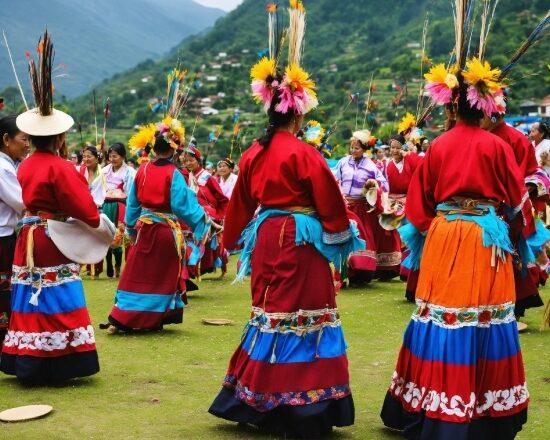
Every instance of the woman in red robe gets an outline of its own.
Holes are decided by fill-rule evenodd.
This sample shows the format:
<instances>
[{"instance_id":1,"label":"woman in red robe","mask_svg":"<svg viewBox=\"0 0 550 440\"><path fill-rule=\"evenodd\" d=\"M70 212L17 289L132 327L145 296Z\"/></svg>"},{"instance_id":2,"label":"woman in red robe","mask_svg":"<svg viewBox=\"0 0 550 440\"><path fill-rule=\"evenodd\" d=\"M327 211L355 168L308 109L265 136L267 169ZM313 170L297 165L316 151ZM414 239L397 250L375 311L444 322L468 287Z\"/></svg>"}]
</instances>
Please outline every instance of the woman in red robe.
<instances>
[{"instance_id":1,"label":"woman in red robe","mask_svg":"<svg viewBox=\"0 0 550 440\"><path fill-rule=\"evenodd\" d=\"M219 225L223 224L229 199L223 193L215 177L214 177L202 167L202 154L195 146L191 145L185 149L184 161L186 169L185 175L190 188L194 191L200 204L215 223ZM218 232L205 243L204 252L198 265L190 264L189 271L191 276L198 277L205 273L209 273L213 272L217 269L221 269L222 277L227 271L228 254L224 245L223 236L223 232Z\"/></svg>"},{"instance_id":2,"label":"woman in red robe","mask_svg":"<svg viewBox=\"0 0 550 440\"><path fill-rule=\"evenodd\" d=\"M392 214L382 214L382 216L394 217L403 214L405 209L407 192L414 172L422 160L416 153L403 154L404 137L400 135L391 136L390 143L390 153L392 158L387 167L387 176L389 188L388 199L388 206L387 211ZM405 268L401 265L401 274L406 273L407 285L405 296L409 301L414 302L414 294L418 277L418 271L404 270ZM405 258L408 251L405 250L402 257ZM395 221L392 227L399 227ZM390 221L385 224L393 224Z\"/></svg>"},{"instance_id":3,"label":"woman in red robe","mask_svg":"<svg viewBox=\"0 0 550 440\"><path fill-rule=\"evenodd\" d=\"M195 194L189 189L181 172L173 163L173 150L165 136L156 132L153 149L157 158L153 161L147 162L139 168L127 200L125 222L131 241L135 243L132 247L118 286L114 304L108 319L112 327L110 332L140 330L161 330L165 324L181 323L183 319L183 311L186 300L186 284L187 274L183 234L178 220L184 222L192 228L195 240L201 240L206 233L210 222L204 211L197 201Z\"/></svg>"},{"instance_id":4,"label":"woman in red robe","mask_svg":"<svg viewBox=\"0 0 550 440\"><path fill-rule=\"evenodd\" d=\"M269 127L264 137L252 145L242 156L237 183L229 203L226 219L225 239L229 248L235 248L242 233L244 248L241 254L240 279L251 269L252 310L242 340L230 361L222 389L208 410L213 414L229 420L256 425L274 434L318 437L331 431L333 426L351 425L354 421L354 409L349 382L345 342L335 298L335 291L329 260L334 261L338 271L346 264L349 251L357 249L347 216L344 202L335 179L322 156L307 144L294 137L303 122L304 97L297 98L301 107L294 108L293 90L285 85L291 82L279 75L266 79L267 87L273 87L272 102L268 101Z\"/></svg>"},{"instance_id":5,"label":"woman in red robe","mask_svg":"<svg viewBox=\"0 0 550 440\"><path fill-rule=\"evenodd\" d=\"M29 69L34 96L37 107L19 115L16 120L17 127L28 135L36 151L19 166L17 177L22 189L23 202L27 210L17 237L12 276L12 313L0 360L0 370L26 383L54 383L77 377L90 376L99 371L94 332L87 309L80 273L80 265L66 257L52 240L52 232L48 225L47 220L65 221L70 216L95 229L100 225L100 216L84 178L77 172L73 164L59 156L59 152L65 145L65 134L74 124L72 117L53 108L51 74L53 47L49 34L45 32L44 37L40 39L39 68ZM33 59L30 66L35 67Z\"/></svg>"},{"instance_id":6,"label":"woman in red robe","mask_svg":"<svg viewBox=\"0 0 550 440\"><path fill-rule=\"evenodd\" d=\"M522 174L507 143L478 127L484 113L468 101L478 94L477 83L467 85L459 72L455 77L457 86L448 93L457 100L457 123L453 128L436 139L412 178L407 198L407 218L426 241L421 251L420 272L416 296L417 307L405 332L395 371L380 415L387 426L401 430L407 439L458 440L513 439L526 420L529 399L514 313L515 290L512 257L513 247L500 212L506 212L512 217L521 212L526 197ZM440 89L454 82L448 80Z\"/></svg>"}]
</instances>

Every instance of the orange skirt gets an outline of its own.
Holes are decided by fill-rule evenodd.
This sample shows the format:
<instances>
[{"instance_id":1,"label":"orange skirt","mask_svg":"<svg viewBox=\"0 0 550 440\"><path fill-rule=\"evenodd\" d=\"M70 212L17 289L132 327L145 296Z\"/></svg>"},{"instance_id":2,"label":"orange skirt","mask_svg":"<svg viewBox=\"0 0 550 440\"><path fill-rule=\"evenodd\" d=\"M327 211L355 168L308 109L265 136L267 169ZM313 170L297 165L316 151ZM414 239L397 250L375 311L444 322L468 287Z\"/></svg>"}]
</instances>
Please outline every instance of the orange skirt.
<instances>
[{"instance_id":1,"label":"orange skirt","mask_svg":"<svg viewBox=\"0 0 550 440\"><path fill-rule=\"evenodd\" d=\"M500 258L492 258L492 247L484 247L482 241L482 230L476 223L462 220L447 221L442 214L433 220L427 237L421 261L421 267L416 294L417 300L433 303L446 307L474 307L480 305L496 305L515 301L514 275L511 256L507 255L504 261Z\"/></svg>"}]
</instances>

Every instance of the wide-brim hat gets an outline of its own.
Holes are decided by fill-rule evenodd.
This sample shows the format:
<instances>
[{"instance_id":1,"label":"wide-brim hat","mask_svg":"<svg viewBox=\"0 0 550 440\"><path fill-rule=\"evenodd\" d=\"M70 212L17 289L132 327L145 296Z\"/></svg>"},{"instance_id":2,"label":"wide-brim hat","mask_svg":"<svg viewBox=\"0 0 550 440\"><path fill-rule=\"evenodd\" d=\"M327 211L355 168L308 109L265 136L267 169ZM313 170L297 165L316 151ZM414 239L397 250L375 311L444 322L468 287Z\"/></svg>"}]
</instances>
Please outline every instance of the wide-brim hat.
<instances>
[{"instance_id":1,"label":"wide-brim hat","mask_svg":"<svg viewBox=\"0 0 550 440\"><path fill-rule=\"evenodd\" d=\"M369 130L365 129L361 130L357 130L352 133L352 138L354 138L360 141L365 147L368 146L369 139L371 134Z\"/></svg>"},{"instance_id":2,"label":"wide-brim hat","mask_svg":"<svg viewBox=\"0 0 550 440\"><path fill-rule=\"evenodd\" d=\"M17 116L16 123L18 129L27 134L33 136L51 136L64 133L70 129L74 125L74 121L72 117L66 113L59 110L53 109L51 114L47 116L43 116L40 112L38 108L33 108Z\"/></svg>"}]
</instances>

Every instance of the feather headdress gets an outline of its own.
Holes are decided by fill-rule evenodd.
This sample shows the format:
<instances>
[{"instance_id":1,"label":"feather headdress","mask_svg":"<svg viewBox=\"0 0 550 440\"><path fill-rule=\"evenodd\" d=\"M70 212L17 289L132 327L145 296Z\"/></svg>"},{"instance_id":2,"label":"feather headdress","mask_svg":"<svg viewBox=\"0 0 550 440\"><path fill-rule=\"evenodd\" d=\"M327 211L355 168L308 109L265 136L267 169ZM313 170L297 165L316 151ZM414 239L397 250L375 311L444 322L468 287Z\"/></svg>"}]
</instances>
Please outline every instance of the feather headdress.
<instances>
[{"instance_id":1,"label":"feather headdress","mask_svg":"<svg viewBox=\"0 0 550 440\"><path fill-rule=\"evenodd\" d=\"M36 50L38 55L38 68L30 54L28 54L29 64L29 75L36 107L23 113L17 117L16 124L20 130L30 135L37 136L47 136L54 135L66 132L74 123L73 118L69 115L53 108L53 96L54 90L52 82L52 70L54 55L53 43L47 29L39 40Z\"/></svg>"},{"instance_id":2,"label":"feather headdress","mask_svg":"<svg viewBox=\"0 0 550 440\"><path fill-rule=\"evenodd\" d=\"M398 133L404 135L404 136L408 135L411 131L412 129L416 127L416 119L414 115L408 112L403 116L403 117L398 126Z\"/></svg>"},{"instance_id":3,"label":"feather headdress","mask_svg":"<svg viewBox=\"0 0 550 440\"><path fill-rule=\"evenodd\" d=\"M457 101L460 83L457 77L461 76L467 87L466 98L471 107L480 110L489 115L496 113L505 113L506 105L502 91L501 70L491 68L490 63L483 58L490 27L498 1L484 0L484 6L482 14L478 56L469 58L469 45L466 45L466 36L473 29L472 18L473 1L467 0L454 0L453 9L455 24L455 44L454 53L456 57L456 64L451 67L447 67L443 64L434 65L424 77L427 81L425 89L430 96L434 104L446 104Z\"/></svg>"},{"instance_id":4,"label":"feather headdress","mask_svg":"<svg viewBox=\"0 0 550 440\"><path fill-rule=\"evenodd\" d=\"M318 121L310 120L306 125L304 133L303 140L307 143L319 149L321 146L325 136L325 130Z\"/></svg>"},{"instance_id":5,"label":"feather headdress","mask_svg":"<svg viewBox=\"0 0 550 440\"><path fill-rule=\"evenodd\" d=\"M502 90L503 86L500 82L500 77L501 73L500 69L492 69L490 65L487 61L483 61L477 58L474 58L466 62L466 68L462 73L465 81L468 85L467 94L467 99L472 108L483 110L485 114L490 115L497 113L505 113L506 105Z\"/></svg>"},{"instance_id":6,"label":"feather headdress","mask_svg":"<svg viewBox=\"0 0 550 440\"><path fill-rule=\"evenodd\" d=\"M280 98L275 110L282 113L292 112L303 115L318 105L315 89L315 83L304 69L300 67L301 56L303 51L303 43L305 28L305 9L301 0L290 0L289 12L290 16L290 26L288 30L289 54L288 63L282 75L278 71L278 62L280 46L275 45L275 41L280 41L278 37L278 29L275 31L278 22L275 15L278 7L274 4L267 5L269 33L269 51L270 57L264 57L253 66L250 73L252 94L257 103L262 103L266 112L270 107L275 94Z\"/></svg>"}]
</instances>

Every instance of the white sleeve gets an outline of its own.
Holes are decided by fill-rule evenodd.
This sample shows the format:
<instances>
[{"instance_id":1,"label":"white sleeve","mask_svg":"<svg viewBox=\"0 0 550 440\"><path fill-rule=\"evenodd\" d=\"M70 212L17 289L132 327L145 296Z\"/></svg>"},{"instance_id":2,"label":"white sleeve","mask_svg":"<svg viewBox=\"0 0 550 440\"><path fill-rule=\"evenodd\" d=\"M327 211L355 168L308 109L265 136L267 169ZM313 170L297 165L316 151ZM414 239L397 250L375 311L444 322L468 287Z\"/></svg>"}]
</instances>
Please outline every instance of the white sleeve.
<instances>
[{"instance_id":1,"label":"white sleeve","mask_svg":"<svg viewBox=\"0 0 550 440\"><path fill-rule=\"evenodd\" d=\"M15 174L6 169L0 168L0 200L10 207L12 209L20 216L24 210L24 206L22 198L22 190Z\"/></svg>"}]
</instances>

